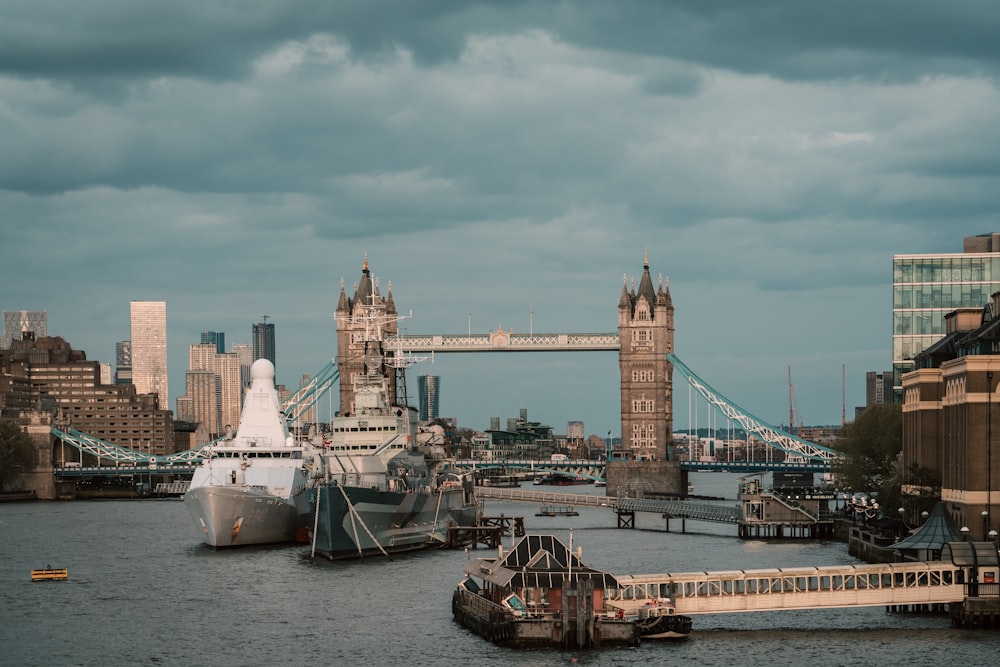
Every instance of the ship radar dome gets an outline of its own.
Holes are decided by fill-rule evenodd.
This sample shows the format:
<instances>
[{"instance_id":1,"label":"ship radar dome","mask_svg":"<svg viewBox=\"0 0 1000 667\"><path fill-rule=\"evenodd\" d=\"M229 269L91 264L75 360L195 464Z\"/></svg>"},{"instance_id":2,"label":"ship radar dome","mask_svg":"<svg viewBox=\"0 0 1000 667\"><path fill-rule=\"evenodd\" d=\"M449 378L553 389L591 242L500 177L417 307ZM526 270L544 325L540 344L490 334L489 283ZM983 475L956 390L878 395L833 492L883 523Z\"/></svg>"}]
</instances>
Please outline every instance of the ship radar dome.
<instances>
[{"instance_id":1,"label":"ship radar dome","mask_svg":"<svg viewBox=\"0 0 1000 667\"><path fill-rule=\"evenodd\" d=\"M262 358L255 361L252 365L250 370L251 380L262 379L273 379L275 374L274 365L267 359Z\"/></svg>"}]
</instances>

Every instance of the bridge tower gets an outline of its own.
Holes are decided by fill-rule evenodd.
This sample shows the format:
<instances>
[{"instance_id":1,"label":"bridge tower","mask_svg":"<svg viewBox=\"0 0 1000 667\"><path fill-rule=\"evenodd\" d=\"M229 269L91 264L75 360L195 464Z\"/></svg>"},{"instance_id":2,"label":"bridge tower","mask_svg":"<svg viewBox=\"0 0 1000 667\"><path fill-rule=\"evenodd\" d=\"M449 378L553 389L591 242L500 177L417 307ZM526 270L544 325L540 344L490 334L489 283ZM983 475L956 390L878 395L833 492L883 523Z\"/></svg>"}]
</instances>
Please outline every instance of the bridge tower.
<instances>
[{"instance_id":1,"label":"bridge tower","mask_svg":"<svg viewBox=\"0 0 1000 667\"><path fill-rule=\"evenodd\" d=\"M367 257L365 256L361 278L355 285L353 299L347 296L342 278L338 304L335 312L337 337L337 368L339 373L340 397L339 415L353 412L355 402L353 376L365 372L364 356L367 324L370 320L366 317L365 306L376 306L382 330L382 339L397 335L398 320L390 283L385 298L380 293L379 281L370 274ZM395 377L387 376L390 405L396 403L397 383ZM385 364L382 369L391 369L391 364ZM387 349L386 355L393 355Z\"/></svg>"},{"instance_id":2,"label":"bridge tower","mask_svg":"<svg viewBox=\"0 0 1000 667\"><path fill-rule=\"evenodd\" d=\"M650 274L647 251L641 278L637 289L633 278L631 289L626 276L618 306L620 347L619 360L621 379L621 430L623 451L633 460L643 461L654 460L664 461L672 458L672 366L666 355L674 352L674 309L669 291L669 284L661 275L656 289Z\"/></svg>"}]
</instances>

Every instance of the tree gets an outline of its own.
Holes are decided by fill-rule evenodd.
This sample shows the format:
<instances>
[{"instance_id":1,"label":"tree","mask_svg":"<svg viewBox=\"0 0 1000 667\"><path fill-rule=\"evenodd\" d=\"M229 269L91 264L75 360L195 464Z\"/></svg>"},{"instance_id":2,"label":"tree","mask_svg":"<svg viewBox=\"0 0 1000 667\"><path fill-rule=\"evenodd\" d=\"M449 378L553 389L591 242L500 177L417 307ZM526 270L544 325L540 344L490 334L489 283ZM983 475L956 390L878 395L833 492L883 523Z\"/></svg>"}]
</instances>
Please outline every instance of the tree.
<instances>
[{"instance_id":1,"label":"tree","mask_svg":"<svg viewBox=\"0 0 1000 667\"><path fill-rule=\"evenodd\" d=\"M36 464L35 459L35 447L31 440L16 423L10 420L0 420L0 488L15 479L21 472L33 470Z\"/></svg>"},{"instance_id":2,"label":"tree","mask_svg":"<svg viewBox=\"0 0 1000 667\"><path fill-rule=\"evenodd\" d=\"M899 495L900 474L894 469L902 450L902 410L899 404L878 404L868 408L852 423L844 427L837 447L844 454L843 459L834 465L834 472L841 487L849 491L877 494L886 501Z\"/></svg>"}]
</instances>

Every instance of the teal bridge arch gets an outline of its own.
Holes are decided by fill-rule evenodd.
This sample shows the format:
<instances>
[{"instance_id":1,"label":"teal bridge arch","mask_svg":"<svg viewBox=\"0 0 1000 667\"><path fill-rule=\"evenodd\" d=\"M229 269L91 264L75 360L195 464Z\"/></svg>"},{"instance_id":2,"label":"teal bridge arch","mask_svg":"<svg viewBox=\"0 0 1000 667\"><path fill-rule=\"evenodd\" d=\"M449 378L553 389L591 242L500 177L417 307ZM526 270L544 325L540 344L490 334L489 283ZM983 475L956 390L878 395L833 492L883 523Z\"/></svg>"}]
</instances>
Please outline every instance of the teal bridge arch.
<instances>
[{"instance_id":1,"label":"teal bridge arch","mask_svg":"<svg viewBox=\"0 0 1000 667\"><path fill-rule=\"evenodd\" d=\"M784 461L754 462L750 461L720 462L684 461L680 464L685 470L749 472L783 471L794 472L828 472L841 454L835 450L804 440L769 424L740 407L710 386L677 357L668 353L667 358L693 389L728 418L740 424L743 429L769 446L784 453ZM195 448L164 456L156 455L113 444L73 429L60 430L54 427L50 431L60 441L109 464L97 467L106 474L124 474L124 470L154 468L159 472L189 472L202 461L204 449L218 442L220 438ZM486 471L506 470L569 474L595 480L604 477L604 461L577 461L513 460L495 461L463 460L453 463L456 467ZM317 372L310 382L286 400L283 406L287 421L294 424L341 379L334 359ZM83 474L84 469L70 470L59 468L59 474L74 475Z\"/></svg>"}]
</instances>

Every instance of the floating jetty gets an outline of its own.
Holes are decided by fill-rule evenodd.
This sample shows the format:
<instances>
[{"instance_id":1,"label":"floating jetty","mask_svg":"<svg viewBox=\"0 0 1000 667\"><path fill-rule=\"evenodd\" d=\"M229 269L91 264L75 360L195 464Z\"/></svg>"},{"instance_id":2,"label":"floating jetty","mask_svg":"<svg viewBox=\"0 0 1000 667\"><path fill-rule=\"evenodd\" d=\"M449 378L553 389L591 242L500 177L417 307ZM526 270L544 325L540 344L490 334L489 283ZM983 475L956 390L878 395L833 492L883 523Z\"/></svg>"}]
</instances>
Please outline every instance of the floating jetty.
<instances>
[{"instance_id":1,"label":"floating jetty","mask_svg":"<svg viewBox=\"0 0 1000 667\"><path fill-rule=\"evenodd\" d=\"M546 505L541 507L536 516L543 517L566 516L578 516L580 513L574 510L573 506L558 506Z\"/></svg>"},{"instance_id":2,"label":"floating jetty","mask_svg":"<svg viewBox=\"0 0 1000 667\"><path fill-rule=\"evenodd\" d=\"M635 620L605 605L606 590L620 588L617 579L608 573L585 566L569 547L550 534L524 537L509 550L498 546L497 557L472 559L465 568L465 577L453 593L452 610L455 621L476 634L498 645L517 647L543 647L588 648L608 646L637 646L640 640L640 630Z\"/></svg>"},{"instance_id":3,"label":"floating jetty","mask_svg":"<svg viewBox=\"0 0 1000 667\"><path fill-rule=\"evenodd\" d=\"M68 580L68 568L52 568L50 565L45 568L37 569L32 569L31 574L32 581L63 581Z\"/></svg>"}]
</instances>

